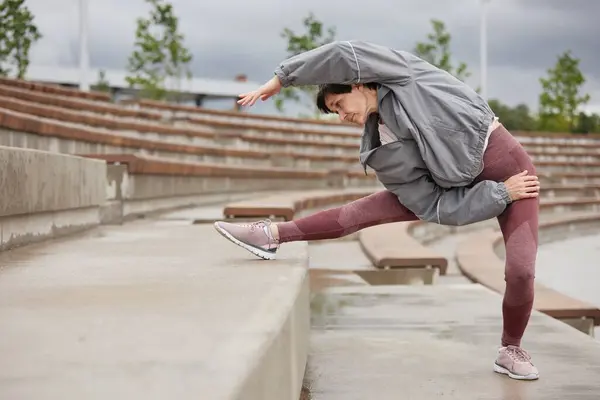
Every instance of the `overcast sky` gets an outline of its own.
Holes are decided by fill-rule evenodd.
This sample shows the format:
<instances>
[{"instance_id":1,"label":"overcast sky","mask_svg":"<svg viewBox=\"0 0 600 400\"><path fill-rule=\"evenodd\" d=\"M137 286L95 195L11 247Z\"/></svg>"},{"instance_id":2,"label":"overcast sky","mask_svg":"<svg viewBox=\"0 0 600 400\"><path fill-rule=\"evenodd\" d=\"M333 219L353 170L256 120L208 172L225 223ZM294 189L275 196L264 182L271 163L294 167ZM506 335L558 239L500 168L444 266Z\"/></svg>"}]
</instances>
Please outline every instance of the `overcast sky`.
<instances>
[{"instance_id":1,"label":"overcast sky","mask_svg":"<svg viewBox=\"0 0 600 400\"><path fill-rule=\"evenodd\" d=\"M443 20L452 36L451 47L455 60L467 62L472 76L467 82L475 87L479 82L479 0L372 0L368 7L365 1L353 4L350 0L304 0L300 1L264 0L172 0L188 47L194 55L193 72L195 76L230 79L239 73L246 73L250 80L262 82L270 78L279 61L286 57L286 41L279 35L286 26L300 33L303 19L311 10L326 26L336 26L338 39L362 39L405 50L412 50L417 41L424 40L431 29L430 18ZM540 87L539 79L554 63L558 54L569 49L582 61L580 65L587 78L584 90L591 95L590 108L600 112L600 0L492 0L488 8L488 93L490 98L495 98L512 105L523 102L536 109ZM148 15L149 6L142 0L88 0L90 20L90 53L92 67L124 69L133 47L136 17ZM77 66L78 48L78 0L26 0L44 37L32 48L32 64Z\"/></svg>"}]
</instances>

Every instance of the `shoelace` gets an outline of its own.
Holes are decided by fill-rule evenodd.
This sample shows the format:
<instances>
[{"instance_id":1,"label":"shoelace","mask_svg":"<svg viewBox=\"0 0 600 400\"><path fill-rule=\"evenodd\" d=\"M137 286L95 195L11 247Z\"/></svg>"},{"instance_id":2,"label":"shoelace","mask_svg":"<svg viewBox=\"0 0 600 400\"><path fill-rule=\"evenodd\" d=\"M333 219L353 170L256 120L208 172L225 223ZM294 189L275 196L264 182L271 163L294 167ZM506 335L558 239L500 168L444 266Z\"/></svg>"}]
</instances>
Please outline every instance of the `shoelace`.
<instances>
[{"instance_id":1,"label":"shoelace","mask_svg":"<svg viewBox=\"0 0 600 400\"><path fill-rule=\"evenodd\" d=\"M514 359L521 362L528 362L532 359L531 358L526 351L518 347L508 347L507 350L508 354Z\"/></svg>"},{"instance_id":2,"label":"shoelace","mask_svg":"<svg viewBox=\"0 0 600 400\"><path fill-rule=\"evenodd\" d=\"M271 222L268 218L267 220L263 220L259 221L249 224L243 225L250 228L251 232L254 232L256 228L260 227L260 229L262 229L262 225L269 226Z\"/></svg>"}]
</instances>

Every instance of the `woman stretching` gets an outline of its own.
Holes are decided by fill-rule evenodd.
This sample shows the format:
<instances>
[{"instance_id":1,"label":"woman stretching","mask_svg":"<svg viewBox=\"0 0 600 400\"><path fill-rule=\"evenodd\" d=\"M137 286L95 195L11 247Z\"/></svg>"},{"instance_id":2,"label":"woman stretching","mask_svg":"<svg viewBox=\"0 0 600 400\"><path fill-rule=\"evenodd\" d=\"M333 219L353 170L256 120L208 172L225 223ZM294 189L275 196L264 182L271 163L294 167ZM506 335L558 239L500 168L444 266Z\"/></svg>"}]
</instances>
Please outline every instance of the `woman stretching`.
<instances>
[{"instance_id":1,"label":"woman stretching","mask_svg":"<svg viewBox=\"0 0 600 400\"><path fill-rule=\"evenodd\" d=\"M236 244L265 259L273 259L280 244L293 241L309 241L338 238L373 225L402 221L420 220L456 226L497 218L503 235L506 249L505 275L506 287L502 303L503 331L494 370L516 379L538 379L538 371L527 352L520 346L533 306L535 265L538 245L539 182L532 161L524 149L500 123L486 102L468 86L448 73L409 53L362 41L338 41L284 60L272 79L255 91L240 95L239 104L252 106L259 98L264 101L288 86L318 85L317 106L323 113L337 113L341 120L364 126L360 148L360 161L365 170L369 166L386 189L348 204L288 222L275 223L265 220L249 224L214 223L217 231Z\"/></svg>"}]
</instances>

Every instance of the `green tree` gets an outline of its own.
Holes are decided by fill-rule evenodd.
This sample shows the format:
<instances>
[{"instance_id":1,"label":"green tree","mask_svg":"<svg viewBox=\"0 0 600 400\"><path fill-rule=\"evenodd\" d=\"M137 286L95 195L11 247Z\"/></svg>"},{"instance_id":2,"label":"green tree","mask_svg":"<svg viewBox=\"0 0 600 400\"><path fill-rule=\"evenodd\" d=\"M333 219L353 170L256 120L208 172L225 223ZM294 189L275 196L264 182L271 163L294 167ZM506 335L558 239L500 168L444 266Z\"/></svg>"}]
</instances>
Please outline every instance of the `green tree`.
<instances>
[{"instance_id":1,"label":"green tree","mask_svg":"<svg viewBox=\"0 0 600 400\"><path fill-rule=\"evenodd\" d=\"M526 104L518 104L514 108L502 103L496 99L490 99L488 103L490 107L505 127L509 130L534 131L537 124L536 120L532 115L529 108Z\"/></svg>"},{"instance_id":2,"label":"green tree","mask_svg":"<svg viewBox=\"0 0 600 400\"><path fill-rule=\"evenodd\" d=\"M458 67L453 67L450 48L451 36L446 30L444 22L432 18L431 23L433 28L433 32L427 35L429 42L418 42L413 50L416 55L435 66L450 73L463 82L472 75L467 69L467 65L463 62L459 63Z\"/></svg>"},{"instance_id":3,"label":"green tree","mask_svg":"<svg viewBox=\"0 0 600 400\"><path fill-rule=\"evenodd\" d=\"M303 19L303 24L307 31L302 34L297 34L289 28L285 28L281 34L282 38L287 39L287 46L288 58L316 48L334 41L336 32L335 28L331 27L326 30L322 22L316 19L313 12ZM316 109L315 102L317 91L317 86L312 85L308 86L283 88L279 94L274 97L275 106L281 112L285 111L283 105L286 100L292 100L300 103L303 96L308 97L309 101L308 107L311 111L311 116L318 118L319 114Z\"/></svg>"},{"instance_id":4,"label":"green tree","mask_svg":"<svg viewBox=\"0 0 600 400\"><path fill-rule=\"evenodd\" d=\"M0 4L0 75L7 77L12 69L16 69L16 78L23 79L29 65L29 52L32 44L43 37L34 23L34 16L24 4L25 0L3 0Z\"/></svg>"},{"instance_id":5,"label":"green tree","mask_svg":"<svg viewBox=\"0 0 600 400\"><path fill-rule=\"evenodd\" d=\"M192 57L188 49L183 46L184 37L179 31L179 21L174 12L172 4L161 0L146 0L152 7L149 19L138 18L137 22L135 48L128 61L128 70L131 74L126 79L131 87L139 87L141 91L141 96L153 99L163 99L170 93L165 87L165 81L169 78L179 83L185 74L188 79L192 76L189 67Z\"/></svg>"},{"instance_id":6,"label":"green tree","mask_svg":"<svg viewBox=\"0 0 600 400\"><path fill-rule=\"evenodd\" d=\"M110 87L109 83L106 79L104 70L100 70L99 73L98 80L96 84L92 86L92 89L96 91L104 92L108 92L110 91Z\"/></svg>"},{"instance_id":7,"label":"green tree","mask_svg":"<svg viewBox=\"0 0 600 400\"><path fill-rule=\"evenodd\" d=\"M539 79L543 90L539 97L540 129L556 131L572 131L575 127L577 113L580 106L588 102L590 98L589 94L579 95L580 88L585 82L585 78L579 67L580 60L572 56L570 50L563 53L557 58L557 62L553 68L547 70L548 77Z\"/></svg>"},{"instance_id":8,"label":"green tree","mask_svg":"<svg viewBox=\"0 0 600 400\"><path fill-rule=\"evenodd\" d=\"M583 112L580 112L577 118L577 123L573 131L575 133L583 134L592 133L600 133L600 115L596 114L596 113L589 115Z\"/></svg>"}]
</instances>

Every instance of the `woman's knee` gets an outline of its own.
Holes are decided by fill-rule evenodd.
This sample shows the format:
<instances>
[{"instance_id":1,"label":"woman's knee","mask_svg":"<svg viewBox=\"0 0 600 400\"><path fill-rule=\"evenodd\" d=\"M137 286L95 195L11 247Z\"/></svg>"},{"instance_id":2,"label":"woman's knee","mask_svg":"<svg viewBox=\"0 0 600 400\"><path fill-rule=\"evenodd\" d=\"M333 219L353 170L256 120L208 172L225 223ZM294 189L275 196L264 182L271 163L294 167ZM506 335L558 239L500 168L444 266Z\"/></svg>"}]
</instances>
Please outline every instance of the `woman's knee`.
<instances>
[{"instance_id":1,"label":"woman's knee","mask_svg":"<svg viewBox=\"0 0 600 400\"><path fill-rule=\"evenodd\" d=\"M532 284L535 279L535 266L532 264L528 265L508 266L505 272L505 281L509 284L524 285L528 285Z\"/></svg>"}]
</instances>

